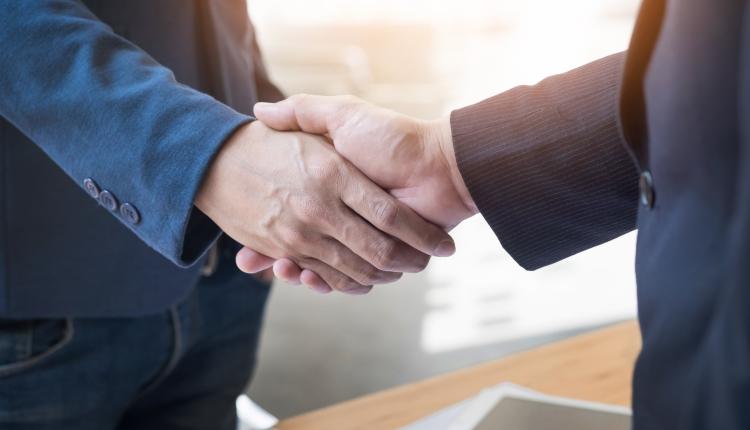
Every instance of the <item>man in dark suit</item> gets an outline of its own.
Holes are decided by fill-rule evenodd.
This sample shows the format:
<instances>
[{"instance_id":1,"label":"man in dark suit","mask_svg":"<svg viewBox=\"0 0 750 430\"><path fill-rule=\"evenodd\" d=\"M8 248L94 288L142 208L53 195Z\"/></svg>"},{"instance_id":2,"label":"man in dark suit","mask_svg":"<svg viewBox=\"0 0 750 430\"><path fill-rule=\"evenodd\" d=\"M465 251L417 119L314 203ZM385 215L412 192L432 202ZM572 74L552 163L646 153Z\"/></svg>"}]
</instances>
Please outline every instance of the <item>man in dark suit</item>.
<instances>
[{"instance_id":1,"label":"man in dark suit","mask_svg":"<svg viewBox=\"0 0 750 430\"><path fill-rule=\"evenodd\" d=\"M646 0L642 5L630 49L528 87L520 87L452 113L450 118L432 122L417 121L349 98L296 97L275 105L259 104L254 112L259 119L279 130L297 129L330 135L338 151L378 183L410 203L422 216L449 228L477 211L486 218L503 246L521 266L532 271L638 228L636 266L643 347L634 372L634 429L750 429L750 192L750 3L743 0ZM243 265L248 272L265 266ZM256 254L246 248L240 252L246 257Z\"/></svg>"},{"instance_id":2,"label":"man in dark suit","mask_svg":"<svg viewBox=\"0 0 750 430\"><path fill-rule=\"evenodd\" d=\"M234 404L251 372L269 280L251 278L237 271L233 259L239 246L221 232L242 243L250 243L272 257L292 257L306 269L301 281L318 290L366 293L372 284L394 280L404 271L421 270L431 255L450 255L453 246L448 234L418 217L351 166L320 137L274 132L248 115L257 100L275 101L283 98L267 77L243 0L146 0L118 1L36 0L1 2L0 9L0 414L1 429L234 428Z\"/></svg>"}]
</instances>

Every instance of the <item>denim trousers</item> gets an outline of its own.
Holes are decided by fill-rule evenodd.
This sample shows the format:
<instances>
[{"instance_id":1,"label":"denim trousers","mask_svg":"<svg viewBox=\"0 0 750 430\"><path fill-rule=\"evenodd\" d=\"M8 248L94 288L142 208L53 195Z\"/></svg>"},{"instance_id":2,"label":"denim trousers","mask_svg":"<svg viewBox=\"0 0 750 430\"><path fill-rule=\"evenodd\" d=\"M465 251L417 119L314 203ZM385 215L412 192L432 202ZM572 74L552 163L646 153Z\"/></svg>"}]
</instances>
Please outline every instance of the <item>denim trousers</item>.
<instances>
[{"instance_id":1,"label":"denim trousers","mask_svg":"<svg viewBox=\"0 0 750 430\"><path fill-rule=\"evenodd\" d=\"M269 285L237 271L230 259L222 259L217 272L210 277L204 277L190 295L163 313L146 317L128 318L24 320L20 321L0 320L0 430L30 429L80 430L219 429L234 430L236 425L235 399L242 393L251 376Z\"/></svg>"}]
</instances>

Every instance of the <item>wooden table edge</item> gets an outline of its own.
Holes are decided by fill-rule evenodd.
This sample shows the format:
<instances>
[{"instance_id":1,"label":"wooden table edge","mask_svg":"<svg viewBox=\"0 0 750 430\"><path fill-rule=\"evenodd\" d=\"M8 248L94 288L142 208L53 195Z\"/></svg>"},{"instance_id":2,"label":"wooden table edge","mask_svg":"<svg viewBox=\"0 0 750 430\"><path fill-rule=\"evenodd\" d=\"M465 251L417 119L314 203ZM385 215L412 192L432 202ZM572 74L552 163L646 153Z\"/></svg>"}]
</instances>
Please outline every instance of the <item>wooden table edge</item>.
<instances>
[{"instance_id":1,"label":"wooden table edge","mask_svg":"<svg viewBox=\"0 0 750 430\"><path fill-rule=\"evenodd\" d=\"M482 364L436 376L420 381L377 392L306 413L281 421L276 428L281 430L394 428L407 424L440 409L472 396L482 389L504 381L513 382L544 393L625 406L630 405L630 383L634 361L640 349L640 335L636 321L627 321Z\"/></svg>"}]
</instances>

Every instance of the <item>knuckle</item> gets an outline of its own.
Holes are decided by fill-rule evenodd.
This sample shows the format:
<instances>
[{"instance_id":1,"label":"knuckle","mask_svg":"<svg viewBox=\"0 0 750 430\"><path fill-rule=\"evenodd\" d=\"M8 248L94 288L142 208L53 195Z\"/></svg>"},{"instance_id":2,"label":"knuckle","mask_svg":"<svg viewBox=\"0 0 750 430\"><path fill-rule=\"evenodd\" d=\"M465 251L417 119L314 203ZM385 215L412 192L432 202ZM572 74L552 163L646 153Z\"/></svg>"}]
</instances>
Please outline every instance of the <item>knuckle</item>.
<instances>
[{"instance_id":1,"label":"knuckle","mask_svg":"<svg viewBox=\"0 0 750 430\"><path fill-rule=\"evenodd\" d=\"M302 229L298 228L289 228L284 231L281 235L281 242L286 246L287 250L295 250L301 248L301 246L307 242L307 236Z\"/></svg>"},{"instance_id":2,"label":"knuckle","mask_svg":"<svg viewBox=\"0 0 750 430\"><path fill-rule=\"evenodd\" d=\"M382 239L375 247L373 262L378 269L383 270L387 270L393 267L396 260L396 255L397 245L395 241L391 239Z\"/></svg>"},{"instance_id":3,"label":"knuckle","mask_svg":"<svg viewBox=\"0 0 750 430\"><path fill-rule=\"evenodd\" d=\"M294 215L293 228L300 231L317 232L326 231L337 226L342 215L342 206L331 202L325 196L321 196L315 192L312 192L308 195L299 197L294 199L289 206Z\"/></svg>"},{"instance_id":4,"label":"knuckle","mask_svg":"<svg viewBox=\"0 0 750 430\"><path fill-rule=\"evenodd\" d=\"M378 269L372 266L368 266L361 270L361 277L360 281L365 285L370 285L379 283L383 281L385 273Z\"/></svg>"},{"instance_id":5,"label":"knuckle","mask_svg":"<svg viewBox=\"0 0 750 430\"><path fill-rule=\"evenodd\" d=\"M329 265L333 268L337 270L342 270L345 265L345 260L342 255L341 250L336 249L331 252L329 259Z\"/></svg>"},{"instance_id":6,"label":"knuckle","mask_svg":"<svg viewBox=\"0 0 750 430\"><path fill-rule=\"evenodd\" d=\"M399 214L399 206L390 200L382 200L373 203L373 211L376 223L379 227L388 228L395 225Z\"/></svg>"},{"instance_id":7,"label":"knuckle","mask_svg":"<svg viewBox=\"0 0 750 430\"><path fill-rule=\"evenodd\" d=\"M313 198L307 197L303 197L298 202L299 219L306 225L319 220L325 215L325 209L319 201Z\"/></svg>"}]
</instances>

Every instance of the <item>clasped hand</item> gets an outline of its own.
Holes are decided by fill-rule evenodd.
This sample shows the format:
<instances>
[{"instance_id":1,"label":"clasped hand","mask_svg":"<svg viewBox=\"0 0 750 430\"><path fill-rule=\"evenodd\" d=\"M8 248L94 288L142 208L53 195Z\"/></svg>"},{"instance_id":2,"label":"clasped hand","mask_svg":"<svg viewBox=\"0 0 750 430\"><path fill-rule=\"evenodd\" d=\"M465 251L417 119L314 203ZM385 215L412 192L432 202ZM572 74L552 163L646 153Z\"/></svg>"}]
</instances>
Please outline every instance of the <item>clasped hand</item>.
<instances>
[{"instance_id":1,"label":"clasped hand","mask_svg":"<svg viewBox=\"0 0 750 430\"><path fill-rule=\"evenodd\" d=\"M299 95L275 104L260 103L255 106L256 121L238 130L218 154L196 199L196 205L229 235L245 246L237 255L237 266L246 273L256 273L272 267L277 277L293 283L302 283L319 292L339 291L358 294L368 293L373 284L393 282L404 273L422 271L432 256L450 256L456 249L447 231L477 211L458 171L452 145L449 120L421 121L370 105L353 97L330 97Z\"/></svg>"}]
</instances>

